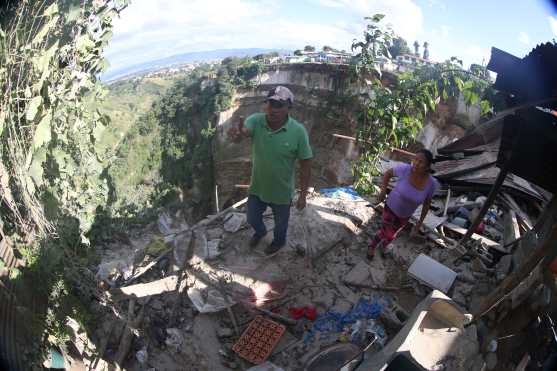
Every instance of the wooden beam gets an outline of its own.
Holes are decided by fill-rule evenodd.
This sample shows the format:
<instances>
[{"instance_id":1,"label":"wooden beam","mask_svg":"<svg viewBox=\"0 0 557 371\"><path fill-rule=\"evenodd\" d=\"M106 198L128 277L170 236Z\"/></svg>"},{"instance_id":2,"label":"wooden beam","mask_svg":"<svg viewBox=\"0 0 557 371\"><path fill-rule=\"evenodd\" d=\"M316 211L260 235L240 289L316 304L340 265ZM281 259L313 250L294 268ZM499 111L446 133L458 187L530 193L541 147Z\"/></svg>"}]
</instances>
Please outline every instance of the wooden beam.
<instances>
[{"instance_id":1,"label":"wooden beam","mask_svg":"<svg viewBox=\"0 0 557 371\"><path fill-rule=\"evenodd\" d=\"M178 275L173 275L151 282L132 285L113 289L109 291L111 298L115 301L117 301L125 299L145 297L159 294L175 290L178 279Z\"/></svg>"},{"instance_id":2,"label":"wooden beam","mask_svg":"<svg viewBox=\"0 0 557 371\"><path fill-rule=\"evenodd\" d=\"M544 239L542 246L533 250L528 258L519 268L504 279L494 292L492 292L480 305L478 310L474 313L474 317L479 318L488 312L493 308L518 286L533 270L540 262L545 257L550 253L551 253L557 240L557 223L554 223L550 234Z\"/></svg>"},{"instance_id":3,"label":"wooden beam","mask_svg":"<svg viewBox=\"0 0 557 371\"><path fill-rule=\"evenodd\" d=\"M400 149L393 147L392 146L391 151L396 152L398 153L412 158L415 157L416 154L411 152Z\"/></svg>"},{"instance_id":4,"label":"wooden beam","mask_svg":"<svg viewBox=\"0 0 557 371\"><path fill-rule=\"evenodd\" d=\"M533 228L533 224L530 219L528 215L524 212L516 202L512 196L504 192L503 197L507 202L510 207L514 210L520 219L525 223L525 224L529 231Z\"/></svg>"},{"instance_id":5,"label":"wooden beam","mask_svg":"<svg viewBox=\"0 0 557 371\"><path fill-rule=\"evenodd\" d=\"M461 242L462 243L466 242L474 233L480 223L487 212L489 208L493 203L505 179L508 172L508 166L506 165L501 168L498 176L485 202L478 215L471 225L462 239Z\"/></svg>"},{"instance_id":6,"label":"wooden beam","mask_svg":"<svg viewBox=\"0 0 557 371\"><path fill-rule=\"evenodd\" d=\"M332 136L340 139L344 139L352 141L358 141L358 139L354 137L338 134L331 134ZM370 144L372 144L372 142L367 140L361 140L364 142Z\"/></svg>"},{"instance_id":7,"label":"wooden beam","mask_svg":"<svg viewBox=\"0 0 557 371\"><path fill-rule=\"evenodd\" d=\"M475 240L479 240L486 244L489 247L493 247L497 249L501 247L502 246L498 243L488 238L478 234L474 233L469 237ZM443 226L452 231L461 235L465 235L467 231L466 229L456 225L449 222L444 222Z\"/></svg>"}]
</instances>

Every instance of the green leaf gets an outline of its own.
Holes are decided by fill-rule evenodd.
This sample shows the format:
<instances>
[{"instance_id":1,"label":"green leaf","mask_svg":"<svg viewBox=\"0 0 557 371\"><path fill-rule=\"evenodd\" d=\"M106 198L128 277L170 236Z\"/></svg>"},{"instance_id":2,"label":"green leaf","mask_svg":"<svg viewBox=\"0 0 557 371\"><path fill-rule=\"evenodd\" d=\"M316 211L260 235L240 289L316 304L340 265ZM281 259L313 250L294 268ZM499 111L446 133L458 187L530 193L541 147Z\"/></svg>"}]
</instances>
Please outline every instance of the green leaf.
<instances>
[{"instance_id":1,"label":"green leaf","mask_svg":"<svg viewBox=\"0 0 557 371\"><path fill-rule=\"evenodd\" d=\"M75 4L73 5L71 5L68 13L67 14L66 18L69 23L76 21L80 16L81 14L81 8L79 5Z\"/></svg>"},{"instance_id":2,"label":"green leaf","mask_svg":"<svg viewBox=\"0 0 557 371\"><path fill-rule=\"evenodd\" d=\"M89 49L91 49L95 47L95 43L94 42L87 34L83 34L78 37L76 41L76 49L81 52L83 53L87 53Z\"/></svg>"},{"instance_id":3,"label":"green leaf","mask_svg":"<svg viewBox=\"0 0 557 371\"><path fill-rule=\"evenodd\" d=\"M60 11L56 2L54 2L44 11L43 15L46 17L50 17L53 15L58 13Z\"/></svg>"},{"instance_id":4,"label":"green leaf","mask_svg":"<svg viewBox=\"0 0 557 371\"><path fill-rule=\"evenodd\" d=\"M9 279L13 280L18 278L21 275L21 271L17 268L10 268L9 273Z\"/></svg>"},{"instance_id":5,"label":"green leaf","mask_svg":"<svg viewBox=\"0 0 557 371\"><path fill-rule=\"evenodd\" d=\"M487 100L482 100L480 104L481 108L481 114L482 116L486 114L491 111L491 106L489 101Z\"/></svg>"},{"instance_id":6,"label":"green leaf","mask_svg":"<svg viewBox=\"0 0 557 371\"><path fill-rule=\"evenodd\" d=\"M1 137L5 126L6 120L6 113L4 111L0 111L0 137Z\"/></svg>"},{"instance_id":7,"label":"green leaf","mask_svg":"<svg viewBox=\"0 0 557 371\"><path fill-rule=\"evenodd\" d=\"M391 117L391 127L392 131L396 131L397 121L398 123L397 117L393 115Z\"/></svg>"},{"instance_id":8,"label":"green leaf","mask_svg":"<svg viewBox=\"0 0 557 371\"><path fill-rule=\"evenodd\" d=\"M37 126L33 139L33 148L38 149L45 144L50 142L51 138L51 114L45 114Z\"/></svg>"},{"instance_id":9,"label":"green leaf","mask_svg":"<svg viewBox=\"0 0 557 371\"><path fill-rule=\"evenodd\" d=\"M45 147L41 147L33 153L33 158L30 166L28 172L31 177L37 186L39 187L43 185L43 177L44 173L43 164L46 160L47 151Z\"/></svg>"},{"instance_id":10,"label":"green leaf","mask_svg":"<svg viewBox=\"0 0 557 371\"><path fill-rule=\"evenodd\" d=\"M59 18L59 16L55 16L52 18L41 28L32 41L32 45L35 45L41 43L50 30L57 22Z\"/></svg>"},{"instance_id":11,"label":"green leaf","mask_svg":"<svg viewBox=\"0 0 557 371\"><path fill-rule=\"evenodd\" d=\"M27 107L26 116L26 120L32 122L36 117L39 110L39 107L43 104L43 100L41 96L37 96L33 98L32 98Z\"/></svg>"}]
</instances>

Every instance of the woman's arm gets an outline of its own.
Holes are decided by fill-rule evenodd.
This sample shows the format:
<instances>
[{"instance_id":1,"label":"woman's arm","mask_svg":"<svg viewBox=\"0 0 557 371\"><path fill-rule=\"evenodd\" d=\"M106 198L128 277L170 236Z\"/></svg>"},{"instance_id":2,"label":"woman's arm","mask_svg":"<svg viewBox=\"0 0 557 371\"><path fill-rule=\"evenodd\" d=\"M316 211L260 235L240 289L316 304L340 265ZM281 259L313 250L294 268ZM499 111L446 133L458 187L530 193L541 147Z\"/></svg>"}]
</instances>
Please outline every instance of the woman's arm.
<instances>
[{"instance_id":1,"label":"woman's arm","mask_svg":"<svg viewBox=\"0 0 557 371\"><path fill-rule=\"evenodd\" d=\"M382 181L382 183L380 187L380 192L377 198L377 203L381 202L385 199L386 195L387 188L390 180L394 175L394 172L392 168L388 170L387 170L384 175Z\"/></svg>"},{"instance_id":2,"label":"woman's arm","mask_svg":"<svg viewBox=\"0 0 557 371\"><path fill-rule=\"evenodd\" d=\"M419 221L417 223L413 228L411 233L413 234L411 235L416 235L419 231L428 212L430 208L432 199L433 198L429 197L424 200L422 207L422 209Z\"/></svg>"}]
</instances>

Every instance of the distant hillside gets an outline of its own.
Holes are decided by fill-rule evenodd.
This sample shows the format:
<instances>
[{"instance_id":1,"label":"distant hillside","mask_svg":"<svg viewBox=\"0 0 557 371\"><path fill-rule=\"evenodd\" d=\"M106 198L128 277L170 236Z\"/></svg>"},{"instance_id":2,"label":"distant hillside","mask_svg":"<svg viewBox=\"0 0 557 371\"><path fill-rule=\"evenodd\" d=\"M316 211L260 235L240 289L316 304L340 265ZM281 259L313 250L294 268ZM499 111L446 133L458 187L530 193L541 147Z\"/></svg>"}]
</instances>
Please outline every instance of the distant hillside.
<instances>
[{"instance_id":1,"label":"distant hillside","mask_svg":"<svg viewBox=\"0 0 557 371\"><path fill-rule=\"evenodd\" d=\"M179 54L161 59L115 69L110 68L107 72L101 75L101 80L105 81L109 81L121 78L125 76L152 71L175 64L179 64L199 62L203 62L221 59L232 56L244 57L245 56L253 56L259 54L272 52L276 51L282 54L288 51L282 50L258 48L248 48L246 49L223 49L208 51L192 52Z\"/></svg>"}]
</instances>

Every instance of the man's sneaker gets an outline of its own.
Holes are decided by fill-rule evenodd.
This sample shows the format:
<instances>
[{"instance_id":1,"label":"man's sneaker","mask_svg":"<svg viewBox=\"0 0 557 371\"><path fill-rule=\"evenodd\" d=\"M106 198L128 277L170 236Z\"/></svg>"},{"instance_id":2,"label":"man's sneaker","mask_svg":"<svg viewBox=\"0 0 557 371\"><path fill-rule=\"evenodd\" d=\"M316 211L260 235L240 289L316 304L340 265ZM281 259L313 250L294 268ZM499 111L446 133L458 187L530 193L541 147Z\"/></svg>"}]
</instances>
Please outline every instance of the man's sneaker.
<instances>
[{"instance_id":1,"label":"man's sneaker","mask_svg":"<svg viewBox=\"0 0 557 371\"><path fill-rule=\"evenodd\" d=\"M279 252L279 251L283 246L284 248L285 243L279 244L274 241L272 243L266 247L265 251L264 251L267 256L272 256Z\"/></svg>"},{"instance_id":2,"label":"man's sneaker","mask_svg":"<svg viewBox=\"0 0 557 371\"><path fill-rule=\"evenodd\" d=\"M249 243L249 247L253 249L254 248L257 246L263 237L259 237L255 235L253 235L250 240Z\"/></svg>"}]
</instances>

